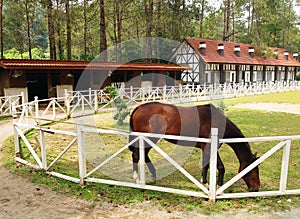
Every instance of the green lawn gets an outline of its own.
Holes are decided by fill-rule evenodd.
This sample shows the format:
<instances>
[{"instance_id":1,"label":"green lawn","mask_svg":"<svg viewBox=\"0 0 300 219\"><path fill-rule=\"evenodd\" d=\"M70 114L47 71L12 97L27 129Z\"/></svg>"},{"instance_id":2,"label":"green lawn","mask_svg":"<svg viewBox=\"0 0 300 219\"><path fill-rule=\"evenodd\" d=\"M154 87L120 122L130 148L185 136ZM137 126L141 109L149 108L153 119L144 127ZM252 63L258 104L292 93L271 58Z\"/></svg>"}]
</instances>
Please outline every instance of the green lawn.
<instances>
[{"instance_id":1,"label":"green lawn","mask_svg":"<svg viewBox=\"0 0 300 219\"><path fill-rule=\"evenodd\" d=\"M2 162L14 172L29 178L32 182L46 184L54 190L64 194L76 195L85 199L95 201L95 205L100 201L105 201L112 202L116 204L130 204L139 203L143 201L148 201L169 210L175 209L184 210L194 210L210 214L237 209L245 209L252 211L289 210L291 206L300 207L300 195L289 196L269 197L226 200L218 200L216 204L212 204L202 199L178 195L123 187L89 183L86 188L82 188L77 184L53 177L47 176L41 171L32 170L31 168L23 166L16 168L13 158L14 153L13 138L9 138L1 152L3 155ZM246 137L287 135L299 135L300 119L300 115L240 109L230 109L226 111L227 116L240 128ZM261 190L277 190L279 185L282 150L281 150L260 165ZM89 158L90 161L96 159L101 159L105 156L104 151L101 155L96 153L104 148L98 146L102 144L107 147L105 153L112 153L112 151L121 146L124 140L118 136L104 135L99 138L99 135L89 135L86 141L92 145L90 149L93 153ZM226 105L231 105L236 103L251 102L279 102L300 103L299 96L300 92L296 92L278 93L270 95L251 96L247 97L225 100ZM289 171L288 189L292 189L299 188L300 182L299 172L300 158L300 141L295 141L292 144ZM226 182L237 173L238 165L238 161L236 157L229 146L223 145L220 150L220 155L225 165L226 170L225 177ZM157 184L163 186L170 186L177 188L195 189L195 186L181 174L177 171L160 179ZM77 161L74 158L76 151L76 144L69 154L65 155L59 165L54 167L56 171L76 176L78 169ZM190 173L198 179L200 179L201 169L201 150L194 150L185 163L184 166ZM62 150L62 145L66 145L69 139L61 135L54 135L48 134L46 140L49 145L48 155L53 157ZM257 151L260 156L279 142L259 142L250 144L253 152ZM246 184L241 180L240 180L225 192L239 192L246 191ZM131 156L128 150L120 155L120 159L131 166L130 162ZM175 146L161 140L160 147L167 151L172 151ZM28 134L31 142L36 142L37 133L31 132ZM52 127L61 128L69 128L64 124L56 124ZM151 154L152 160L158 159L157 155L152 149ZM158 175L163 174L164 166L158 167ZM23 145L24 156L31 159L27 151ZM180 147L176 150L178 154L173 157L180 157ZM92 162L90 162L87 168L92 168ZM96 173L96 176L104 175L101 173ZM75 127L68 127L71 129Z\"/></svg>"},{"instance_id":2,"label":"green lawn","mask_svg":"<svg viewBox=\"0 0 300 219\"><path fill-rule=\"evenodd\" d=\"M300 104L300 90L298 91L288 92L276 93L259 95L249 96L232 98L230 99L224 99L225 104L228 105L234 105L240 103L262 102L272 102L283 103Z\"/></svg>"}]
</instances>

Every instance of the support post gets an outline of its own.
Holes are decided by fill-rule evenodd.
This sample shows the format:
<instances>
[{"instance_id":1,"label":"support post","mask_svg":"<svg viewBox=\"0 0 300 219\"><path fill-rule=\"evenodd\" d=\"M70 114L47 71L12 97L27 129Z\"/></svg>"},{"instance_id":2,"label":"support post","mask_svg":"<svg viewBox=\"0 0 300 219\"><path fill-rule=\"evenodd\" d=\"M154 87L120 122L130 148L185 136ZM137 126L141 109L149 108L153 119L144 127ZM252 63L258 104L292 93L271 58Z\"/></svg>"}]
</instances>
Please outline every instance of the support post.
<instances>
[{"instance_id":1,"label":"support post","mask_svg":"<svg viewBox=\"0 0 300 219\"><path fill-rule=\"evenodd\" d=\"M38 118L39 116L39 109L38 100L38 96L36 96L34 97L35 109L35 117Z\"/></svg>"},{"instance_id":2,"label":"support post","mask_svg":"<svg viewBox=\"0 0 300 219\"><path fill-rule=\"evenodd\" d=\"M83 125L82 120L79 120L79 122L77 125L77 133L78 151L78 156L79 170L80 184L82 187L85 186L86 167L85 152L85 147L84 142L82 128L83 130Z\"/></svg>"},{"instance_id":3,"label":"support post","mask_svg":"<svg viewBox=\"0 0 300 219\"><path fill-rule=\"evenodd\" d=\"M98 111L98 99L97 92L95 89L94 94L94 108L96 114Z\"/></svg>"},{"instance_id":4,"label":"support post","mask_svg":"<svg viewBox=\"0 0 300 219\"><path fill-rule=\"evenodd\" d=\"M216 198L216 185L217 159L217 152L219 143L218 134L218 129L216 128L212 128L211 131L211 136L210 155L210 167L209 165L210 171L209 190L209 200L213 202L215 202Z\"/></svg>"},{"instance_id":5,"label":"support post","mask_svg":"<svg viewBox=\"0 0 300 219\"><path fill-rule=\"evenodd\" d=\"M145 144L144 140L142 136L140 136L139 141L139 149L140 165L140 183L143 187L145 184Z\"/></svg>"},{"instance_id":6,"label":"support post","mask_svg":"<svg viewBox=\"0 0 300 219\"><path fill-rule=\"evenodd\" d=\"M56 117L56 107L55 98L52 98L52 119L54 120Z\"/></svg>"},{"instance_id":7,"label":"support post","mask_svg":"<svg viewBox=\"0 0 300 219\"><path fill-rule=\"evenodd\" d=\"M13 124L14 132L14 139L15 153L16 157L21 157L20 143L19 140L18 132L16 128L16 124Z\"/></svg>"},{"instance_id":8,"label":"support post","mask_svg":"<svg viewBox=\"0 0 300 219\"><path fill-rule=\"evenodd\" d=\"M67 117L70 118L71 114L70 116L71 112L70 105L69 95L66 89L65 90L65 104Z\"/></svg>"},{"instance_id":9,"label":"support post","mask_svg":"<svg viewBox=\"0 0 300 219\"><path fill-rule=\"evenodd\" d=\"M288 172L289 160L290 154L291 140L287 140L286 144L283 149L282 160L281 172L280 183L280 192L285 193L286 189L287 182L288 176Z\"/></svg>"},{"instance_id":10,"label":"support post","mask_svg":"<svg viewBox=\"0 0 300 219\"><path fill-rule=\"evenodd\" d=\"M42 163L42 167L45 171L47 168L47 164L46 151L46 147L44 135L44 133L40 128L40 139L41 155Z\"/></svg>"}]
</instances>

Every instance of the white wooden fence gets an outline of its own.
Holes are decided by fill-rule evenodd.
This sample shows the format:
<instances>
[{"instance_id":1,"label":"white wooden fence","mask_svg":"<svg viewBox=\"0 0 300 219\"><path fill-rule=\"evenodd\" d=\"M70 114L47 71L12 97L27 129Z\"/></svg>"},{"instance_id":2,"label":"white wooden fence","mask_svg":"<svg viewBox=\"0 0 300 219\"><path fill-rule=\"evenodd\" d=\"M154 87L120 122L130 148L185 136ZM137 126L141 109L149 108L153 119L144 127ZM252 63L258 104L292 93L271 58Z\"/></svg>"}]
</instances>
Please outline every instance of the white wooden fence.
<instances>
[{"instance_id":1,"label":"white wooden fence","mask_svg":"<svg viewBox=\"0 0 300 219\"><path fill-rule=\"evenodd\" d=\"M19 94L21 95L7 96L0 97L0 116L8 116L18 113L16 112L21 110L16 107L17 106L21 106L25 103L24 98L24 93Z\"/></svg>"},{"instance_id":2,"label":"white wooden fence","mask_svg":"<svg viewBox=\"0 0 300 219\"><path fill-rule=\"evenodd\" d=\"M289 165L290 150L292 146L291 141L300 140L300 135L292 136L261 137L253 138L227 139L218 139L218 129L211 129L211 138L207 139L203 138L196 138L180 136L163 135L133 132L129 133L124 131L118 130L101 129L96 127L86 126L81 123L75 124L77 132L60 130L33 125L14 123L14 137L16 157L16 161L34 168L43 170L48 174L68 180L83 185L87 182L101 183L120 186L124 186L172 193L207 198L213 201L217 199L248 197L271 196L300 194L300 185L295 189L287 189L288 171L288 167L298 168L296 165ZM257 160L227 182L221 187L217 189L216 184L216 156L217 150L219 143L240 142L261 142L263 141L278 141L280 142L264 154ZM173 159L161 148L150 140L149 138L160 138L190 141L195 142L205 142L211 144L210 176L208 189L186 170ZM278 189L274 191L267 191L268 188L262 187L260 192L226 193L227 189L248 172L271 156L283 147L283 151L281 165L280 184ZM144 152L145 142L151 146L188 179L197 186L197 190L171 188L167 185L163 186L148 185L146 182ZM93 176L100 169L105 165L112 161L114 158L127 149L128 145L138 141L140 146L139 183L116 180L110 180ZM120 135L130 135L136 137L130 143L123 145L109 157L96 166L91 170L87 170L87 165L86 150L84 140L84 135L88 133ZM69 150L75 147L77 151L77 160L79 172L77 177L71 176L55 171L51 171L52 165L57 165L57 161ZM45 140L45 136L49 133L54 134L56 133L64 135L71 136L70 142L63 142L66 146L54 159L49 157L47 150L52 147ZM39 148L34 147L27 138L23 130L25 128L35 129L39 134ZM22 141L34 159L34 162L23 159L20 155L22 151L20 147L20 141ZM59 171L59 168L54 169Z\"/></svg>"},{"instance_id":3,"label":"white wooden fence","mask_svg":"<svg viewBox=\"0 0 300 219\"><path fill-rule=\"evenodd\" d=\"M300 81L283 81L279 82L266 82L246 84L225 84L203 85L187 85L154 87L136 88L132 87L119 89L117 98L121 97L123 99L130 105L138 104L153 101L157 101L171 103L181 103L207 100L220 99L238 96L242 96L280 92L300 90ZM9 97L3 98L4 102L0 106L0 113L20 115L20 123L27 117L56 119L74 117L91 114L97 112L111 109L114 99L111 98L109 94L103 90L98 91L89 89L84 91L65 92L65 96L60 98L54 98L39 100L37 96L34 101L26 103L22 100L20 105L17 101L12 101L13 97Z\"/></svg>"}]
</instances>

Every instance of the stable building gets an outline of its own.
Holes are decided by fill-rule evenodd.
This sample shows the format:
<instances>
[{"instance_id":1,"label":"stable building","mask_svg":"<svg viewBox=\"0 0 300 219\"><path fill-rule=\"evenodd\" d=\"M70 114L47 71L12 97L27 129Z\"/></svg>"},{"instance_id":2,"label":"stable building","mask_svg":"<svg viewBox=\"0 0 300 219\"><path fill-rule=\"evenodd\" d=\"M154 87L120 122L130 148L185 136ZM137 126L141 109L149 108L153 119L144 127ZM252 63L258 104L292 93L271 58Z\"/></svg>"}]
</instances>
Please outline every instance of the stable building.
<instances>
[{"instance_id":1,"label":"stable building","mask_svg":"<svg viewBox=\"0 0 300 219\"><path fill-rule=\"evenodd\" d=\"M255 82L278 81L286 81L295 80L298 66L300 68L300 64L298 61L298 53L290 53L281 48L269 48L268 52L266 51L256 51L255 47L248 44L211 40L196 38L186 38L175 51L172 58L177 64L190 66L192 70L187 70L183 72L183 81L187 83L208 84L239 83Z\"/></svg>"},{"instance_id":2,"label":"stable building","mask_svg":"<svg viewBox=\"0 0 300 219\"><path fill-rule=\"evenodd\" d=\"M106 86L112 85L118 87L125 87L162 86L166 85L173 86L181 82L182 72L191 68L174 64L163 64L155 63L151 64L143 63L128 63L106 62L61 61L43 60L13 60L5 59L0 61L0 96L6 96L17 95L24 91L26 100L33 100L36 95L41 99L46 99L52 97L62 96L65 89L70 90L86 90L90 88L94 90L98 90L102 89Z\"/></svg>"}]
</instances>

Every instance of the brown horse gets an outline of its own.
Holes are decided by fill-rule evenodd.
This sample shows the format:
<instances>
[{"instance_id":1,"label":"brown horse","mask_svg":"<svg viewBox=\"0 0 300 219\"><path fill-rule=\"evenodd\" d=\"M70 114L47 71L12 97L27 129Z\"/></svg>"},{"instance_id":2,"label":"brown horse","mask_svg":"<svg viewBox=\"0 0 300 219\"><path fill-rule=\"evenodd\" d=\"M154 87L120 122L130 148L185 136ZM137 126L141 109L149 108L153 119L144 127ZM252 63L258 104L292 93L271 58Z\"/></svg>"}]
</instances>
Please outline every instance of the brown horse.
<instances>
[{"instance_id":1,"label":"brown horse","mask_svg":"<svg viewBox=\"0 0 300 219\"><path fill-rule=\"evenodd\" d=\"M211 128L218 128L220 138L244 138L244 136L237 126L224 115L222 111L210 104L191 107L182 107L156 102L151 102L139 106L131 113L130 122L131 130L135 132L156 133L161 134L193 137L206 138L210 137ZM252 154L250 147L248 143L228 143L235 153L240 163L239 172L243 170L257 159L256 155ZM173 140L165 139L172 143L184 146L194 146L202 149L202 168L202 183L207 183L207 173L209 166L209 160L210 158L209 149L205 151L206 143L196 142L191 142L180 140ZM258 191L260 187L259 171L257 166L242 177L247 184L249 191L253 192ZM137 178L139 157L139 148L137 143L134 145L130 145L129 148L132 153L134 177ZM151 173L154 182L156 178L156 170L150 160L148 154L151 148L150 144L145 146L145 161ZM218 178L217 183L219 186L223 185L223 180L225 172L224 166L218 153L217 154L217 160ZM155 144L159 139L150 138ZM131 135L128 142L130 142L135 138Z\"/></svg>"}]
</instances>

